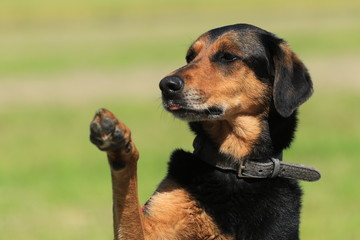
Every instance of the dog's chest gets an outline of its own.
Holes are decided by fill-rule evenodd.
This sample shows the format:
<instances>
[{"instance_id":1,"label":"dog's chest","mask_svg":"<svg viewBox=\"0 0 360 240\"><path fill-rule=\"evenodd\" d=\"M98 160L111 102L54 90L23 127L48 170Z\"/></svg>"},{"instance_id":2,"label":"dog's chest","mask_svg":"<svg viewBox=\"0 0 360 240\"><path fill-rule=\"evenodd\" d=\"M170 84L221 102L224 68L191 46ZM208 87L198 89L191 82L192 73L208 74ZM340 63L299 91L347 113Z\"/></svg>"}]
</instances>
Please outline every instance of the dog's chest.
<instances>
[{"instance_id":1,"label":"dog's chest","mask_svg":"<svg viewBox=\"0 0 360 240\"><path fill-rule=\"evenodd\" d=\"M300 205L301 191L296 181L286 179L246 180L237 178L235 174L221 171L198 160L193 154L180 150L173 152L169 165L168 178L171 179L188 192L191 197L195 200L203 212L208 214L222 233L231 236L258 236L252 239L264 239L265 235L272 231L274 236L280 236L276 239L294 239L292 238L287 238L286 235L298 235ZM272 226L283 226L282 230L274 228Z\"/></svg>"}]
</instances>

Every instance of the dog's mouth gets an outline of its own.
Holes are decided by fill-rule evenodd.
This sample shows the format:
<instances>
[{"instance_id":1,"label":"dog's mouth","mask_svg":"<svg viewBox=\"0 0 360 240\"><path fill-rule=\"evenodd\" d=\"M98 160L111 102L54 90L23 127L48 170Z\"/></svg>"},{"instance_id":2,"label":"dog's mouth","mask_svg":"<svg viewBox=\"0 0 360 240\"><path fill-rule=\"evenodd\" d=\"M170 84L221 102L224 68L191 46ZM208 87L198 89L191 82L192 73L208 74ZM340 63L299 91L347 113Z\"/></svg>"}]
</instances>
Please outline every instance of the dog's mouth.
<instances>
[{"instance_id":1,"label":"dog's mouth","mask_svg":"<svg viewBox=\"0 0 360 240\"><path fill-rule=\"evenodd\" d=\"M169 101L163 103L165 109L170 112L176 117L187 121L193 121L210 120L217 119L224 115L224 109L220 106L205 107L201 105L191 105L173 101L169 99Z\"/></svg>"}]
</instances>

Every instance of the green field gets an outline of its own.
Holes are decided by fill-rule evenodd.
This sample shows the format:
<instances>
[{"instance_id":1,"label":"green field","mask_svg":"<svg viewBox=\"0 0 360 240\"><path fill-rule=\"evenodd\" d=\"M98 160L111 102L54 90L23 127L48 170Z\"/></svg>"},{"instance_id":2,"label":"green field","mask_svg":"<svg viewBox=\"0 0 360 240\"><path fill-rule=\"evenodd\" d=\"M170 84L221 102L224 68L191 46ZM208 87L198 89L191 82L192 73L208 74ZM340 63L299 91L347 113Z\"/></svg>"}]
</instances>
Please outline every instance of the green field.
<instances>
[{"instance_id":1,"label":"green field","mask_svg":"<svg viewBox=\"0 0 360 240\"><path fill-rule=\"evenodd\" d=\"M185 123L175 119L163 110L157 85L163 76L183 64L186 47L200 34L213 27L240 22L252 23L273 32L286 39L304 61L312 75L315 86L315 95L301 109L297 137L291 149L285 152L285 160L311 165L321 170L323 179L315 183L302 183L304 191L301 231L301 238L308 240L356 239L360 234L360 191L358 170L360 166L360 75L358 69L360 65L360 1L302 1L298 3L287 1L219 1L174 1L170 4L164 0L146 1L85 0L59 1L31 0L27 1L14 0L0 2L0 117L0 238L21 240L88 239L112 239L112 229L110 177L105 155L89 143L89 124L94 113L100 107L109 108L132 129L134 139L140 152L139 169L140 201L144 203L165 175L167 160L172 150L180 147L191 151L192 137Z\"/></svg>"}]
</instances>

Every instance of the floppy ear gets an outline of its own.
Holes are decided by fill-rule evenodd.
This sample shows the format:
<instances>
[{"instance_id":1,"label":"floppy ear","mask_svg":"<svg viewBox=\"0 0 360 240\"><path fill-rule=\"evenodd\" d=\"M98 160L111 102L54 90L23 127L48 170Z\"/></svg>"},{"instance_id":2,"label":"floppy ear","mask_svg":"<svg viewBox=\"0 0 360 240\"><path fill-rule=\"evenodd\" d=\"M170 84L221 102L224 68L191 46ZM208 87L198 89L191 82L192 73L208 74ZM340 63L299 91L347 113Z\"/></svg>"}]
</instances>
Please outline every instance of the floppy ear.
<instances>
[{"instance_id":1,"label":"floppy ear","mask_svg":"<svg viewBox=\"0 0 360 240\"><path fill-rule=\"evenodd\" d=\"M303 103L310 97L313 91L312 82L309 74L306 68L302 62L284 41L278 44L279 48L274 58L274 66L275 70L274 79L273 94L274 104L277 111L280 115L284 117L288 117Z\"/></svg>"}]
</instances>

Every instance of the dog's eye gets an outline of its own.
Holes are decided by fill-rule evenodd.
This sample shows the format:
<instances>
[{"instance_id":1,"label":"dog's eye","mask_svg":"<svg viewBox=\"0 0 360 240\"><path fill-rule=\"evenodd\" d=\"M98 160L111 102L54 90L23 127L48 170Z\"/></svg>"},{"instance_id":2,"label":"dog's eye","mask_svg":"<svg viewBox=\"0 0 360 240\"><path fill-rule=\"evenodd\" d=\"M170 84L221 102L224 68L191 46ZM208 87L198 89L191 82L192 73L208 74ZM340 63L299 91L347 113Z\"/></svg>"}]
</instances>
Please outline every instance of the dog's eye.
<instances>
[{"instance_id":1,"label":"dog's eye","mask_svg":"<svg viewBox=\"0 0 360 240\"><path fill-rule=\"evenodd\" d=\"M226 62L232 62L236 60L237 60L237 56L230 53L225 52L224 54L223 52L220 58L221 61Z\"/></svg>"},{"instance_id":2,"label":"dog's eye","mask_svg":"<svg viewBox=\"0 0 360 240\"><path fill-rule=\"evenodd\" d=\"M239 59L239 57L231 53L225 52L218 52L216 55L215 53L214 60L217 61L225 63L228 63L233 62Z\"/></svg>"},{"instance_id":3,"label":"dog's eye","mask_svg":"<svg viewBox=\"0 0 360 240\"><path fill-rule=\"evenodd\" d=\"M189 63L195 59L196 55L196 54L193 50L189 50L186 56L186 62Z\"/></svg>"}]
</instances>

